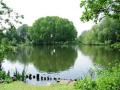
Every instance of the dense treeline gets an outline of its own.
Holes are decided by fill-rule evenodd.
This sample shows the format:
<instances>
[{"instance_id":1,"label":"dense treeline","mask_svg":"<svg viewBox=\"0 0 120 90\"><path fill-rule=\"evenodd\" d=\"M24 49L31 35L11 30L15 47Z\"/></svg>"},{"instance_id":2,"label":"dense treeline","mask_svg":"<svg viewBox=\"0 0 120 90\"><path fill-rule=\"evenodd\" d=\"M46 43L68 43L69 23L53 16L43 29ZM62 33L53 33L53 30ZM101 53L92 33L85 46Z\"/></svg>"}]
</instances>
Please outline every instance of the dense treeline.
<instances>
[{"instance_id":1,"label":"dense treeline","mask_svg":"<svg viewBox=\"0 0 120 90\"><path fill-rule=\"evenodd\" d=\"M100 23L93 26L91 30L87 31L84 31L80 37L79 36L79 41L84 44L112 44L118 42L120 42L120 21L115 19L109 18L108 17L106 18L100 22Z\"/></svg>"},{"instance_id":2,"label":"dense treeline","mask_svg":"<svg viewBox=\"0 0 120 90\"><path fill-rule=\"evenodd\" d=\"M1 42L0 42L2 46L3 45L6 46L4 45L16 46L17 44L24 43L26 42L27 38L28 34L27 36L28 26L25 24L21 26L17 29L14 27L9 30L8 30L5 32L1 32L0 37L1 37L1 41L0 39Z\"/></svg>"},{"instance_id":3,"label":"dense treeline","mask_svg":"<svg viewBox=\"0 0 120 90\"><path fill-rule=\"evenodd\" d=\"M51 16L40 18L39 19L35 21L35 22L32 26L32 27L29 26L25 24L21 26L17 29L15 27L11 28L11 30L6 31L6 33L1 32L0 36L1 38L1 43L3 43L7 45L9 44L14 45L23 43L26 44L26 43L33 44L62 44L71 42L75 41L75 40L77 36L77 32L72 22L66 19L61 18L56 16Z\"/></svg>"}]
</instances>

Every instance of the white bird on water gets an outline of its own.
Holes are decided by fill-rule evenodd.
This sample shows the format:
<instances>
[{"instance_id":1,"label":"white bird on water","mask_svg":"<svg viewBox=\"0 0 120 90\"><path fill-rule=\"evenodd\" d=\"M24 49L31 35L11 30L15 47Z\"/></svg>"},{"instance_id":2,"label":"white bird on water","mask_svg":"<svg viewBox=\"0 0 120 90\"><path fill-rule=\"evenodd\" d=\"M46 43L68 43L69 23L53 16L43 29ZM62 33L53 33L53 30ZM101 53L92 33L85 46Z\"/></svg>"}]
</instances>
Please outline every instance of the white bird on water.
<instances>
[{"instance_id":1,"label":"white bird on water","mask_svg":"<svg viewBox=\"0 0 120 90\"><path fill-rule=\"evenodd\" d=\"M52 55L55 53L55 49L54 48L51 52L51 56Z\"/></svg>"}]
</instances>

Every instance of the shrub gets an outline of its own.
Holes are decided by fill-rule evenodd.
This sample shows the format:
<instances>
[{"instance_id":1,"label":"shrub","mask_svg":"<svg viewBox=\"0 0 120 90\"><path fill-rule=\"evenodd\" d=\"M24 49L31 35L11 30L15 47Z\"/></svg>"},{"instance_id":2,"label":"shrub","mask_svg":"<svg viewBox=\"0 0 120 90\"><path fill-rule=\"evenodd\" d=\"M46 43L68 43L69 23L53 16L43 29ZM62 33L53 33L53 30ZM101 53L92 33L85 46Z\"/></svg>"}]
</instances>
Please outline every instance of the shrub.
<instances>
[{"instance_id":1,"label":"shrub","mask_svg":"<svg viewBox=\"0 0 120 90\"><path fill-rule=\"evenodd\" d=\"M75 83L75 88L81 90L96 90L96 82L89 77L86 77L86 78L82 80Z\"/></svg>"},{"instance_id":2,"label":"shrub","mask_svg":"<svg viewBox=\"0 0 120 90\"><path fill-rule=\"evenodd\" d=\"M120 90L120 65L119 64L115 64L115 66L110 68L111 69L101 71L101 73L99 73L99 74L96 79L97 80L92 80L91 78L87 78L87 77L84 79L76 82L75 84L75 88L78 90Z\"/></svg>"}]
</instances>

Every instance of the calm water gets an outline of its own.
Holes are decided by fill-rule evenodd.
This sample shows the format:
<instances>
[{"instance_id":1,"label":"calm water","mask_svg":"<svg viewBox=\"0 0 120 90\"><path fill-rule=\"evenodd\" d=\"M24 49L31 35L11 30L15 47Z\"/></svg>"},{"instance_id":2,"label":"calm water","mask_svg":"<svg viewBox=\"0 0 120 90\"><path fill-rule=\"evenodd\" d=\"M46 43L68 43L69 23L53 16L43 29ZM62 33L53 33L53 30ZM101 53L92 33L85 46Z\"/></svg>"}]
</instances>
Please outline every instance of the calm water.
<instances>
[{"instance_id":1,"label":"calm water","mask_svg":"<svg viewBox=\"0 0 120 90\"><path fill-rule=\"evenodd\" d=\"M5 57L2 62L2 67L6 72L10 71L10 75L13 76L13 75L16 70L20 72L20 73L24 70L26 71L26 75L30 77L28 78L26 78L26 83L36 85L45 85L49 83L56 83L56 79L67 80L71 80L80 79L87 75L91 75L92 72L92 78L95 78L96 76L95 71L94 73L95 68L100 69L101 69L107 66L108 63L112 63L112 61L120 59L120 53L112 50L110 48L106 47L96 46L97 47L89 46L46 46L34 47L30 47L26 46L26 47L19 48L16 52L17 53L9 53L5 55Z\"/></svg>"}]
</instances>

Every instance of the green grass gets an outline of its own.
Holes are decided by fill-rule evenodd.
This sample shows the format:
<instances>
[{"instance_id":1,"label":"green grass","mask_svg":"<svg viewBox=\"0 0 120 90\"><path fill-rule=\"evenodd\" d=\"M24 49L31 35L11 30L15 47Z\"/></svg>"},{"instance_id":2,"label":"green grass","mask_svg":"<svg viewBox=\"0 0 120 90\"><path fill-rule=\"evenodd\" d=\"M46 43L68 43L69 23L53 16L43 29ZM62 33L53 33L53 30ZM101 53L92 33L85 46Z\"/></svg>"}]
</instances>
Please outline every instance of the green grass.
<instances>
[{"instance_id":1,"label":"green grass","mask_svg":"<svg viewBox=\"0 0 120 90\"><path fill-rule=\"evenodd\" d=\"M14 83L6 84L0 84L0 90L75 90L73 85L61 85L59 84L47 86L35 86L26 84L22 82L12 82Z\"/></svg>"}]
</instances>

